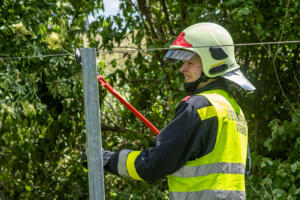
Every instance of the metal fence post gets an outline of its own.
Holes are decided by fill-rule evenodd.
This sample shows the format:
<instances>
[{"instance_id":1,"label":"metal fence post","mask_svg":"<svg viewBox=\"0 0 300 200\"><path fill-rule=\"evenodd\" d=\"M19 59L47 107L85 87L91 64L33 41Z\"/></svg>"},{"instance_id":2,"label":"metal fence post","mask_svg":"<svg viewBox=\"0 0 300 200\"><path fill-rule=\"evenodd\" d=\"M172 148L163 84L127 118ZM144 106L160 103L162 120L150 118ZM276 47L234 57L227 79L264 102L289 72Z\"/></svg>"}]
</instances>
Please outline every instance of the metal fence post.
<instances>
[{"instance_id":1,"label":"metal fence post","mask_svg":"<svg viewBox=\"0 0 300 200\"><path fill-rule=\"evenodd\" d=\"M99 95L97 75L96 62L96 48L80 48L80 52L82 61L83 71L84 100L85 117L85 121L87 134L87 139L88 167L89 191L90 200L105 200L103 164L101 132L100 123L100 116Z\"/></svg>"}]
</instances>

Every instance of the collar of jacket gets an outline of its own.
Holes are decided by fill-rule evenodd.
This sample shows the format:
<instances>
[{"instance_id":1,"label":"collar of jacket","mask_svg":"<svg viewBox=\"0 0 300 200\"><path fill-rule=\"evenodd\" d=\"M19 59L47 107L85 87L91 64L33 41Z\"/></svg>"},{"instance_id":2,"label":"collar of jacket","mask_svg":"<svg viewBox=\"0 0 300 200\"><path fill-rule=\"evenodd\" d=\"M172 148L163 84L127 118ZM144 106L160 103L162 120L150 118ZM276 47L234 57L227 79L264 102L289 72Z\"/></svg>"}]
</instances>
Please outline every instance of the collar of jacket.
<instances>
[{"instance_id":1,"label":"collar of jacket","mask_svg":"<svg viewBox=\"0 0 300 200\"><path fill-rule=\"evenodd\" d=\"M216 81L212 82L205 86L201 88L197 89L189 95L191 95L198 94L206 91L218 89L226 90L227 92L227 88L226 81L222 78L217 79Z\"/></svg>"}]
</instances>

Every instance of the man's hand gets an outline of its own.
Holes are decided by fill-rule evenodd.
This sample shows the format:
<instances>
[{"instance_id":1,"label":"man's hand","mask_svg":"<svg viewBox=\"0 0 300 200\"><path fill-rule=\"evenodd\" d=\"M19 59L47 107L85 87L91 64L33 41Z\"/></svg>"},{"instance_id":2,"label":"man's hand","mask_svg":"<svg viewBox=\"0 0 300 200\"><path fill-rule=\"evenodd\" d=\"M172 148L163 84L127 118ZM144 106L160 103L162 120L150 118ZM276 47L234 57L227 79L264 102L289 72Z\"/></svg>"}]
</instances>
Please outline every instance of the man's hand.
<instances>
[{"instance_id":1,"label":"man's hand","mask_svg":"<svg viewBox=\"0 0 300 200\"><path fill-rule=\"evenodd\" d=\"M113 152L103 149L102 152L103 162L103 166L105 169L108 164L111 158L114 153L115 152ZM85 168L88 168L88 164L87 160L88 160L87 154L88 153L84 152L82 154L82 160L81 158L82 163Z\"/></svg>"},{"instance_id":2,"label":"man's hand","mask_svg":"<svg viewBox=\"0 0 300 200\"><path fill-rule=\"evenodd\" d=\"M115 152L113 152L106 150L103 149L102 152L103 159L103 163L104 169L105 167L109 162L111 158L114 153Z\"/></svg>"},{"instance_id":3,"label":"man's hand","mask_svg":"<svg viewBox=\"0 0 300 200\"><path fill-rule=\"evenodd\" d=\"M81 159L82 165L86 168L88 168L87 161L88 158L86 152L84 152L86 151L82 152L82 156Z\"/></svg>"}]
</instances>

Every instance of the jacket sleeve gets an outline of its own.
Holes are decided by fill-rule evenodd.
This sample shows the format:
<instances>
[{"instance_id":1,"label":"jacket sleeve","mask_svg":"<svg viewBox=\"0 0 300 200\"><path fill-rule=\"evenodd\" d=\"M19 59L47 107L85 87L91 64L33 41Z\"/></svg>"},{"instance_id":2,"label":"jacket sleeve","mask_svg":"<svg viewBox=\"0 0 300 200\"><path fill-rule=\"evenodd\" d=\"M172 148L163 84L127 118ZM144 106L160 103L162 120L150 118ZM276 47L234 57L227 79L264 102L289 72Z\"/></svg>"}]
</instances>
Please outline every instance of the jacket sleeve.
<instances>
[{"instance_id":1,"label":"jacket sleeve","mask_svg":"<svg viewBox=\"0 0 300 200\"><path fill-rule=\"evenodd\" d=\"M186 102L181 102L176 110L175 117L167 126L162 129L160 133L156 138L155 146L143 151L122 150L114 155L106 169L115 174L126 177L130 177L137 180L154 181L174 172L180 168L189 160L194 159L208 152L214 145L214 138L208 136L208 130L213 124L217 126L216 119L202 121L199 116L197 111L199 107L194 105L188 101ZM207 99L205 102L200 105L200 108L208 105Z\"/></svg>"}]
</instances>

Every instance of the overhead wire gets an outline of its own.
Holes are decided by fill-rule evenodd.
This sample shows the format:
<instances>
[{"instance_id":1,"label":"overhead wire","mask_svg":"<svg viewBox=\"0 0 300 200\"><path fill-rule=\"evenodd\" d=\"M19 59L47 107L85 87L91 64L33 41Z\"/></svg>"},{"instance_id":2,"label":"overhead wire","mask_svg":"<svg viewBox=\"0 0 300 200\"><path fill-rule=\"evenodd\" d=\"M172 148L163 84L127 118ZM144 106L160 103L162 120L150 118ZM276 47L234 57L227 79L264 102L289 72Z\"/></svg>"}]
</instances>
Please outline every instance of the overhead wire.
<instances>
[{"instance_id":1,"label":"overhead wire","mask_svg":"<svg viewBox=\"0 0 300 200\"><path fill-rule=\"evenodd\" d=\"M173 48L166 47L154 48L140 48L128 47L128 49L126 50L121 50L103 51L96 51L100 54L111 53L120 53L135 52L142 51L140 52L153 51L166 50L175 49ZM295 40L293 41L284 41L266 42L247 43L232 44L224 45L217 45L220 46L224 47L229 46L238 46L236 47L245 46L252 46L265 45L284 44L293 44L300 43L300 40ZM204 48L215 47L215 45L208 45L206 46L201 46L189 47L185 47L186 49L193 48ZM127 48L125 47L116 47L119 48Z\"/></svg>"},{"instance_id":2,"label":"overhead wire","mask_svg":"<svg viewBox=\"0 0 300 200\"><path fill-rule=\"evenodd\" d=\"M145 48L125 47L115 47L118 48L123 48L127 50L116 50L106 51L101 50L97 51L98 54L102 54L121 53L138 52L157 51L175 49L173 48L166 47L154 48ZM245 46L257 46L266 45L285 44L296 44L300 43L300 40L295 40L291 41L285 41L265 42L243 43L234 44L222 45L217 45L223 47L230 46L234 46L238 47ZM68 53L54 54L43 55L25 56L15 56L11 57L5 56L0 56L1 61L2 60L12 60L21 59L40 58L54 57L71 56L75 56L75 53L73 54L63 49L63 50ZM190 48L206 48L213 47L216 45L208 45L206 46L186 47L187 49Z\"/></svg>"},{"instance_id":3,"label":"overhead wire","mask_svg":"<svg viewBox=\"0 0 300 200\"><path fill-rule=\"evenodd\" d=\"M5 60L10 60L23 59L38 58L54 57L70 56L70 54L51 54L47 55L43 55L27 56L22 56L16 57L18 56L12 57L3 57L5 56L0 57L0 59ZM74 56L73 54L72 56Z\"/></svg>"}]
</instances>

